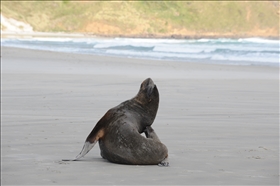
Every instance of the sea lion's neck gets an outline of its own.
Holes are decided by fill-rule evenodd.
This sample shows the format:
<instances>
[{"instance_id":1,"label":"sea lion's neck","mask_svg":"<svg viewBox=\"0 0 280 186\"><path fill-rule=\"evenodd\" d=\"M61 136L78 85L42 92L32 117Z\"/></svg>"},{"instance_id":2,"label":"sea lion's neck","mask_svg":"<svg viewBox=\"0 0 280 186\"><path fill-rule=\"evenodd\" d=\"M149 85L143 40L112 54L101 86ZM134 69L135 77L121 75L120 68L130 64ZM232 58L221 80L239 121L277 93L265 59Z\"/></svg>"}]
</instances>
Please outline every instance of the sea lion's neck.
<instances>
[{"instance_id":1,"label":"sea lion's neck","mask_svg":"<svg viewBox=\"0 0 280 186\"><path fill-rule=\"evenodd\" d=\"M146 105L139 102L135 99L130 99L132 100L128 100L129 105L133 105L133 111L137 117L138 116L140 120L141 118L141 126L139 126L139 131L143 132L144 128L145 130L146 126L151 126L156 116L158 108L158 104Z\"/></svg>"}]
</instances>

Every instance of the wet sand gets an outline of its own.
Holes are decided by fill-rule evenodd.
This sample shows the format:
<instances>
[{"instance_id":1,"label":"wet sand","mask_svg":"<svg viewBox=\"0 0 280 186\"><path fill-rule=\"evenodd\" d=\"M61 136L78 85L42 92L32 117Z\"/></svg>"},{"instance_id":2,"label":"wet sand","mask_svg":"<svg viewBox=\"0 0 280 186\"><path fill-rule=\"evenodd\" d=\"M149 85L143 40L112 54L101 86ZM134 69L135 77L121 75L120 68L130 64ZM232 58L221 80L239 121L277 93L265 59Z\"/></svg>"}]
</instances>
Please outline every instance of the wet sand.
<instances>
[{"instance_id":1,"label":"wet sand","mask_svg":"<svg viewBox=\"0 0 280 186\"><path fill-rule=\"evenodd\" d=\"M279 185L279 68L262 66L241 66L198 64L188 62L161 61L62 53L2 47L2 107L1 138L2 162L1 179L2 185L149 185ZM156 119L153 126L162 142L168 147L170 167L122 165L110 163L102 159L98 144L80 161L72 162L61 162L62 159L74 158L80 151L85 139L96 123L104 114L107 110L136 95L142 81L148 77L152 77L160 92L160 105Z\"/></svg>"}]
</instances>

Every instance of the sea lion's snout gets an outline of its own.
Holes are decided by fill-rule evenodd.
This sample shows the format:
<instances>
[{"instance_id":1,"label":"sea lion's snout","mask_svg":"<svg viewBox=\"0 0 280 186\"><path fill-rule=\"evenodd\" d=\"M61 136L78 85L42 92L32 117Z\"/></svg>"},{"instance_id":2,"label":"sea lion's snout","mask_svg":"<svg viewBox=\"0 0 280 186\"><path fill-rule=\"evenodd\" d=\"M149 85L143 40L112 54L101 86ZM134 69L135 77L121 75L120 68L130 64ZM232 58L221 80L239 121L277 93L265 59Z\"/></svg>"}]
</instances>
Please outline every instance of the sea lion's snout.
<instances>
[{"instance_id":1,"label":"sea lion's snout","mask_svg":"<svg viewBox=\"0 0 280 186\"><path fill-rule=\"evenodd\" d=\"M151 78L146 78L142 83L140 87L140 89L137 95L136 96L136 100L140 102L141 104L146 103L150 103L151 101L156 102L157 102L156 105L158 105L159 99L159 94L156 86Z\"/></svg>"},{"instance_id":2,"label":"sea lion's snout","mask_svg":"<svg viewBox=\"0 0 280 186\"><path fill-rule=\"evenodd\" d=\"M154 86L154 83L152 79L151 78L147 78L146 81L147 81L149 86Z\"/></svg>"},{"instance_id":3,"label":"sea lion's snout","mask_svg":"<svg viewBox=\"0 0 280 186\"><path fill-rule=\"evenodd\" d=\"M142 85L144 85L144 87L149 87L153 88L155 85L152 79L151 78L147 78L147 79L143 81Z\"/></svg>"},{"instance_id":4,"label":"sea lion's snout","mask_svg":"<svg viewBox=\"0 0 280 186\"><path fill-rule=\"evenodd\" d=\"M143 81L142 86L142 88L147 90L147 96L148 94L149 98L152 93L155 86L155 85L152 79L151 78L147 78L147 79Z\"/></svg>"}]
</instances>

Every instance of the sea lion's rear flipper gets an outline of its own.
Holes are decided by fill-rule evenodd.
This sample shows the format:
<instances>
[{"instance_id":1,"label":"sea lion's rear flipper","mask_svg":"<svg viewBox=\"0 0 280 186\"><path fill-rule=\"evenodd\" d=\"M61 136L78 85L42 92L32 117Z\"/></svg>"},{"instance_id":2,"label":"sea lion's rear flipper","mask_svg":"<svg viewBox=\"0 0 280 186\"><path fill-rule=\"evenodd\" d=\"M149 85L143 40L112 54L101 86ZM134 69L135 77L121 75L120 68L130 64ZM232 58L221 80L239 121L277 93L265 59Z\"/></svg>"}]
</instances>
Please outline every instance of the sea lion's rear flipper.
<instances>
[{"instance_id":1,"label":"sea lion's rear flipper","mask_svg":"<svg viewBox=\"0 0 280 186\"><path fill-rule=\"evenodd\" d=\"M85 142L83 147L81 151L76 157L75 159L64 159L61 161L76 161L81 158L85 156L94 146L97 142L99 140L96 140L92 143L88 141Z\"/></svg>"},{"instance_id":2,"label":"sea lion's rear flipper","mask_svg":"<svg viewBox=\"0 0 280 186\"><path fill-rule=\"evenodd\" d=\"M99 139L103 137L104 135L104 131L103 129L99 129L98 125L99 123L98 121L98 124L94 128L87 138L84 145L82 150L76 157L73 161L75 161L83 157L92 149Z\"/></svg>"},{"instance_id":3,"label":"sea lion's rear flipper","mask_svg":"<svg viewBox=\"0 0 280 186\"><path fill-rule=\"evenodd\" d=\"M81 152L77 155L75 159L64 159L61 161L76 161L81 158L85 156L94 146L97 142L99 140L94 141L93 143L91 143L88 141L85 142Z\"/></svg>"},{"instance_id":4,"label":"sea lion's rear flipper","mask_svg":"<svg viewBox=\"0 0 280 186\"><path fill-rule=\"evenodd\" d=\"M97 141L93 142L95 143L91 143L88 141L86 141L81 152L79 153L73 161L75 161L83 157L93 148Z\"/></svg>"},{"instance_id":5,"label":"sea lion's rear flipper","mask_svg":"<svg viewBox=\"0 0 280 186\"><path fill-rule=\"evenodd\" d=\"M110 119L111 119L112 115L111 114L111 110L109 110L98 122L93 129L86 139L85 143L82 150L76 157L73 161L75 161L83 157L92 149L99 139L103 137L104 135L104 127L108 124Z\"/></svg>"},{"instance_id":6,"label":"sea lion's rear flipper","mask_svg":"<svg viewBox=\"0 0 280 186\"><path fill-rule=\"evenodd\" d=\"M167 156L166 158L159 163L158 166L164 167L168 167L169 165L169 161Z\"/></svg>"}]
</instances>

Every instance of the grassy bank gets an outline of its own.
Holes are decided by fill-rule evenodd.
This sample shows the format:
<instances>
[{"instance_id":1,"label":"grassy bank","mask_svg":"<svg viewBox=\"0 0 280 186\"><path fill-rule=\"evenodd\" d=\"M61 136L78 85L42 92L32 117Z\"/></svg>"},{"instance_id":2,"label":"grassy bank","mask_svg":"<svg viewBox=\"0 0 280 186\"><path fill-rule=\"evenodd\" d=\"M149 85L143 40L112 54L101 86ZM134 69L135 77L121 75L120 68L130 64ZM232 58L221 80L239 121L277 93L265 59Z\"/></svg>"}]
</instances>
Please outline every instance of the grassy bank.
<instances>
[{"instance_id":1,"label":"grassy bank","mask_svg":"<svg viewBox=\"0 0 280 186\"><path fill-rule=\"evenodd\" d=\"M101 35L149 36L172 37L176 37L223 36L227 37L240 36L248 37L252 36L271 37L278 37L279 33L279 2L275 2L271 1L263 2L216 1L210 2L205 1L201 2L187 1L178 2L170 1L152 2L142 1L124 2L93 1L87 2L55 1L35 1L29 2L17 1L2 1L1 12L4 16L28 23L33 27L35 31L52 32L80 32Z\"/></svg>"}]
</instances>

